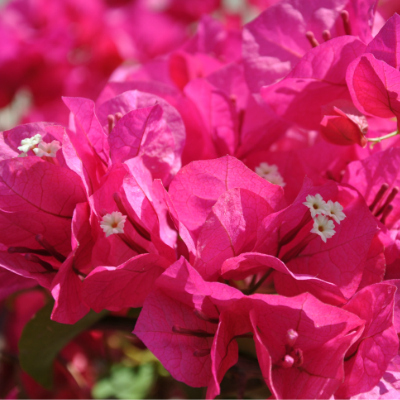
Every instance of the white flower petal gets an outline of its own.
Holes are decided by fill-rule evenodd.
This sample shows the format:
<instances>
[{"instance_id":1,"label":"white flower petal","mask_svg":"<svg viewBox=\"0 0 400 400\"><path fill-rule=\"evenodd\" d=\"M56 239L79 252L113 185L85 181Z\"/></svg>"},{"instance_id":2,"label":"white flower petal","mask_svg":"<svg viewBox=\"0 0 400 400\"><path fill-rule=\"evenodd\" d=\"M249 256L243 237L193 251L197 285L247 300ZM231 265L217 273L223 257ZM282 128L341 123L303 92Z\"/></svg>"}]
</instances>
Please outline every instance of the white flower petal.
<instances>
[{"instance_id":1,"label":"white flower petal","mask_svg":"<svg viewBox=\"0 0 400 400\"><path fill-rule=\"evenodd\" d=\"M342 210L343 210L343 206L338 202L333 203L330 199L327 203L327 215L334 219L339 225L341 223L340 222L346 218L346 216Z\"/></svg>"},{"instance_id":2,"label":"white flower petal","mask_svg":"<svg viewBox=\"0 0 400 400\"><path fill-rule=\"evenodd\" d=\"M311 233L315 233L318 234L325 243L330 238L336 233L334 229L334 222L327 217L323 215L318 215L314 220L313 229L312 227Z\"/></svg>"},{"instance_id":3,"label":"white flower petal","mask_svg":"<svg viewBox=\"0 0 400 400\"><path fill-rule=\"evenodd\" d=\"M39 134L37 134L32 137L21 140L21 146L18 147L18 151L19 150L24 153L26 153L37 145L42 141L42 136Z\"/></svg>"},{"instance_id":4,"label":"white flower petal","mask_svg":"<svg viewBox=\"0 0 400 400\"><path fill-rule=\"evenodd\" d=\"M101 222L100 221L100 226L103 230L107 237L113 234L124 233L124 225L126 221L127 217L127 216L122 215L119 211L115 211L110 214L108 214L104 215Z\"/></svg>"},{"instance_id":5,"label":"white flower petal","mask_svg":"<svg viewBox=\"0 0 400 400\"><path fill-rule=\"evenodd\" d=\"M309 195L306 198L306 202L302 203L310 209L311 214L312 218L314 218L319 214L326 214L327 212L327 205L320 194L316 194L315 196Z\"/></svg>"}]
</instances>

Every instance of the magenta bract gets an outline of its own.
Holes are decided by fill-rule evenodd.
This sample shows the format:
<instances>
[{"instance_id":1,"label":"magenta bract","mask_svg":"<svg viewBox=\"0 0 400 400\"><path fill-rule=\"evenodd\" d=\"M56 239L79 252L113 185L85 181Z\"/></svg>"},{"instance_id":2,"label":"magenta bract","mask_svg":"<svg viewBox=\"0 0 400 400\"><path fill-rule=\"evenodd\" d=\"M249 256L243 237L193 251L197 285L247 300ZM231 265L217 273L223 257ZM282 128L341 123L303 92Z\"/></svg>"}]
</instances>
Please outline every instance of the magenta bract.
<instances>
[{"instance_id":1,"label":"magenta bract","mask_svg":"<svg viewBox=\"0 0 400 400\"><path fill-rule=\"evenodd\" d=\"M261 93L263 98L277 114L308 129L318 129L322 116L322 107L340 99L350 99L346 83L346 70L351 62L365 51L365 45L359 40L350 36L346 36L330 40L307 52L285 79L273 85L263 87Z\"/></svg>"},{"instance_id":2,"label":"magenta bract","mask_svg":"<svg viewBox=\"0 0 400 400\"><path fill-rule=\"evenodd\" d=\"M335 394L336 398L347 398L360 393L369 391L377 384L389 365L389 362L397 355L398 351L399 342L396 331L393 325L393 306L396 287L385 283L380 283L365 288L356 294L343 308L357 315L365 321L365 327L361 336L358 340L349 350L346 356L345 369L345 380L341 386Z\"/></svg>"},{"instance_id":3,"label":"magenta bract","mask_svg":"<svg viewBox=\"0 0 400 400\"><path fill-rule=\"evenodd\" d=\"M198 235L199 229L202 226L213 206L221 195L226 191L233 188L241 188L249 190L262 197L267 201L274 210L282 208L283 204L282 200L283 194L282 188L276 185L271 184L258 176L239 161L233 157L226 156L216 160L204 161L197 161L185 167L175 178L171 184L169 192L176 209L180 220L193 234Z\"/></svg>"},{"instance_id":4,"label":"magenta bract","mask_svg":"<svg viewBox=\"0 0 400 400\"><path fill-rule=\"evenodd\" d=\"M250 311L250 317L253 329L258 359L265 379L273 395L277 398L329 398L336 391L344 377L343 368L344 355L349 348L359 337L363 329L363 321L352 313L322 303L306 292L300 296L289 298L268 295L262 296L258 295L252 296L260 300L254 302L254 309ZM287 335L290 329L299 334L294 344L289 341Z\"/></svg>"}]
</instances>

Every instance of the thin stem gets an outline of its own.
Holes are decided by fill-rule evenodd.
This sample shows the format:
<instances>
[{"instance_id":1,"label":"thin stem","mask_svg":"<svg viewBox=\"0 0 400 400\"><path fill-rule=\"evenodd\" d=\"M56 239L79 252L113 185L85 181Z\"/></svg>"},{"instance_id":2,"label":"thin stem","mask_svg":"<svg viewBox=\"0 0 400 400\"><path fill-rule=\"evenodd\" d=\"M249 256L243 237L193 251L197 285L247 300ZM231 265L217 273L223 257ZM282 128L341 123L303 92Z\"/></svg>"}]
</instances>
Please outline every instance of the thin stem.
<instances>
[{"instance_id":1,"label":"thin stem","mask_svg":"<svg viewBox=\"0 0 400 400\"><path fill-rule=\"evenodd\" d=\"M204 337L214 337L215 333L211 333L203 330L202 329L194 330L189 329L174 325L173 327L172 325L172 332L178 334L187 336Z\"/></svg>"},{"instance_id":2,"label":"thin stem","mask_svg":"<svg viewBox=\"0 0 400 400\"><path fill-rule=\"evenodd\" d=\"M257 275L259 274L254 274L250 283L249 288L249 289L253 287L256 283Z\"/></svg>"},{"instance_id":3,"label":"thin stem","mask_svg":"<svg viewBox=\"0 0 400 400\"><path fill-rule=\"evenodd\" d=\"M280 258L282 262L287 263L292 259L298 256L306 247L311 241L317 237L318 237L318 235L314 233L309 233L303 240L287 252L281 257L278 258Z\"/></svg>"},{"instance_id":4,"label":"thin stem","mask_svg":"<svg viewBox=\"0 0 400 400\"><path fill-rule=\"evenodd\" d=\"M257 283L248 289L245 293L245 294L249 295L254 293L264 282L270 275L273 271L273 270L271 267L260 279Z\"/></svg>"},{"instance_id":5,"label":"thin stem","mask_svg":"<svg viewBox=\"0 0 400 400\"><path fill-rule=\"evenodd\" d=\"M400 132L399 130L398 130L389 134L376 138L367 138L367 141L375 144L381 142L383 140L391 138L399 134Z\"/></svg>"},{"instance_id":6,"label":"thin stem","mask_svg":"<svg viewBox=\"0 0 400 400\"><path fill-rule=\"evenodd\" d=\"M57 251L53 246L49 244L42 234L39 234L35 236L35 240L57 260L61 263L63 263L66 259L66 257Z\"/></svg>"}]
</instances>

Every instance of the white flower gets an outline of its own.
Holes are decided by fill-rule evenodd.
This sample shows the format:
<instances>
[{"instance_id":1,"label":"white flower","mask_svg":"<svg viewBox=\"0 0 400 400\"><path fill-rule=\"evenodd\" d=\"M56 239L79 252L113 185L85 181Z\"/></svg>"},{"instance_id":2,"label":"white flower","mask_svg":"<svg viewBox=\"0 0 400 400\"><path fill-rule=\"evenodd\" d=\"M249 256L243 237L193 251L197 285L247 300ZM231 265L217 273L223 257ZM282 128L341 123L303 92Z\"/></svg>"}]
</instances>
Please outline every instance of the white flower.
<instances>
[{"instance_id":1,"label":"white flower","mask_svg":"<svg viewBox=\"0 0 400 400\"><path fill-rule=\"evenodd\" d=\"M327 203L327 211L326 215L330 216L332 218L339 224L341 223L339 222L343 220L347 217L346 216L343 212L343 206L338 202L333 203L330 199Z\"/></svg>"},{"instance_id":2,"label":"white flower","mask_svg":"<svg viewBox=\"0 0 400 400\"><path fill-rule=\"evenodd\" d=\"M318 215L314 220L314 224L311 233L315 233L318 234L325 243L330 238L336 233L334 229L334 222L327 217L323 215Z\"/></svg>"},{"instance_id":3,"label":"white flower","mask_svg":"<svg viewBox=\"0 0 400 400\"><path fill-rule=\"evenodd\" d=\"M255 168L255 172L260 176L267 175L271 174L278 173L278 169L276 165L269 165L268 163L264 162L262 162L259 166Z\"/></svg>"},{"instance_id":4,"label":"white flower","mask_svg":"<svg viewBox=\"0 0 400 400\"><path fill-rule=\"evenodd\" d=\"M37 134L32 137L21 140L21 146L18 147L18 151L19 150L24 153L26 153L37 145L42 141L42 136L39 134Z\"/></svg>"},{"instance_id":5,"label":"white flower","mask_svg":"<svg viewBox=\"0 0 400 400\"><path fill-rule=\"evenodd\" d=\"M56 153L61 147L59 142L55 140L54 139L51 143L41 142L38 145L38 147L33 149L34 153L39 157L44 157L42 156L51 157L56 157Z\"/></svg>"},{"instance_id":6,"label":"white flower","mask_svg":"<svg viewBox=\"0 0 400 400\"><path fill-rule=\"evenodd\" d=\"M326 214L327 212L327 205L320 194L316 194L315 196L309 195L306 198L306 202L302 203L310 209L312 218L314 218L319 214Z\"/></svg>"},{"instance_id":7,"label":"white flower","mask_svg":"<svg viewBox=\"0 0 400 400\"><path fill-rule=\"evenodd\" d=\"M110 214L108 214L104 215L101 222L100 221L100 225L107 237L113 234L122 233L124 233L124 225L127 218L127 216L122 215L119 211L115 211Z\"/></svg>"},{"instance_id":8,"label":"white flower","mask_svg":"<svg viewBox=\"0 0 400 400\"><path fill-rule=\"evenodd\" d=\"M278 186L284 187L286 184L278 171L278 167L275 165L269 165L268 163L262 162L259 166L255 168L255 172L261 177L273 184L280 185Z\"/></svg>"}]
</instances>

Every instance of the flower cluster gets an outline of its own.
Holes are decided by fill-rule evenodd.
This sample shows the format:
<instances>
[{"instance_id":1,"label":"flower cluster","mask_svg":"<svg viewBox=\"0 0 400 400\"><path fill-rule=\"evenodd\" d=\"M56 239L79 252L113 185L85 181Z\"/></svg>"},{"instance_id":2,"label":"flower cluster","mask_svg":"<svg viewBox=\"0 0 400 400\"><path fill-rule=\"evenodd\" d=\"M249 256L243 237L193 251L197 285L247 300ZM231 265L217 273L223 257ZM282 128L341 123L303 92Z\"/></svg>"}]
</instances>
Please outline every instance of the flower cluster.
<instances>
[{"instance_id":1,"label":"flower cluster","mask_svg":"<svg viewBox=\"0 0 400 400\"><path fill-rule=\"evenodd\" d=\"M327 239L331 238L335 233L334 226L335 228L334 222L327 217L331 218L339 224L346 216L343 212L343 206L338 202L333 203L332 200L325 202L320 194L316 194L315 196L307 195L306 200L303 204L309 208L312 217L314 221L313 228L311 232L319 235L326 244Z\"/></svg>"},{"instance_id":2,"label":"flower cluster","mask_svg":"<svg viewBox=\"0 0 400 400\"><path fill-rule=\"evenodd\" d=\"M396 3L370 0L301 1L295 0L251 1L252 8L263 12L242 27L239 22L247 13L232 15L220 1L153 1L90 1L79 8L74 0L64 0L44 10L41 24L18 6L26 0L11 0L0 19L0 33L10 36L4 58L0 57L0 74L12 76L0 90L0 104L8 104L19 86L31 89L33 104L24 122L0 133L0 300L33 298L29 316L43 305L45 296L53 298L51 320L75 328L61 338L72 337L83 326L98 354L102 324L128 322L134 338L160 361L174 379L193 387L207 387L206 398L244 396L256 380L265 398L395 398L400 395L399 350L400 318L400 141L398 137L399 99L400 17L389 10ZM75 349L90 364L82 337L75 338L72 350L61 357L73 371ZM50 47L73 16L77 18L73 37ZM226 381L239 376L234 394L224 391ZM11 15L19 15L20 27L8 26ZM94 381L82 372L78 379L92 382L77 387L90 387ZM98 17L92 25L86 15L96 11ZM206 14L218 9L220 21ZM65 52L75 61L59 62ZM93 309L102 319L93 325ZM197 31L191 35L192 22L197 20ZM154 37L144 34L160 26ZM12 344L16 330L5 339ZM37 26L36 36L30 36L32 26ZM124 59L136 61L116 66ZM29 363L20 363L30 374ZM15 385L4 396L19 390ZM36 122L44 116L52 122ZM77 398L91 395L78 391ZM86 81L87 68L93 76ZM76 70L80 56L84 63ZM28 71L23 66L36 64Z\"/></svg>"},{"instance_id":3,"label":"flower cluster","mask_svg":"<svg viewBox=\"0 0 400 400\"><path fill-rule=\"evenodd\" d=\"M259 166L255 168L255 172L260 176L262 177L271 183L284 187L286 184L283 179L278 170L278 168L275 164L270 165L266 162L262 162Z\"/></svg>"},{"instance_id":4,"label":"flower cluster","mask_svg":"<svg viewBox=\"0 0 400 400\"><path fill-rule=\"evenodd\" d=\"M41 134L37 134L30 138L26 138L21 140L21 145L17 149L23 152L18 157L26 157L29 150L32 150L36 156L41 157L45 156L55 158L57 152L61 147L59 141L55 140L49 143L43 142Z\"/></svg>"}]
</instances>

